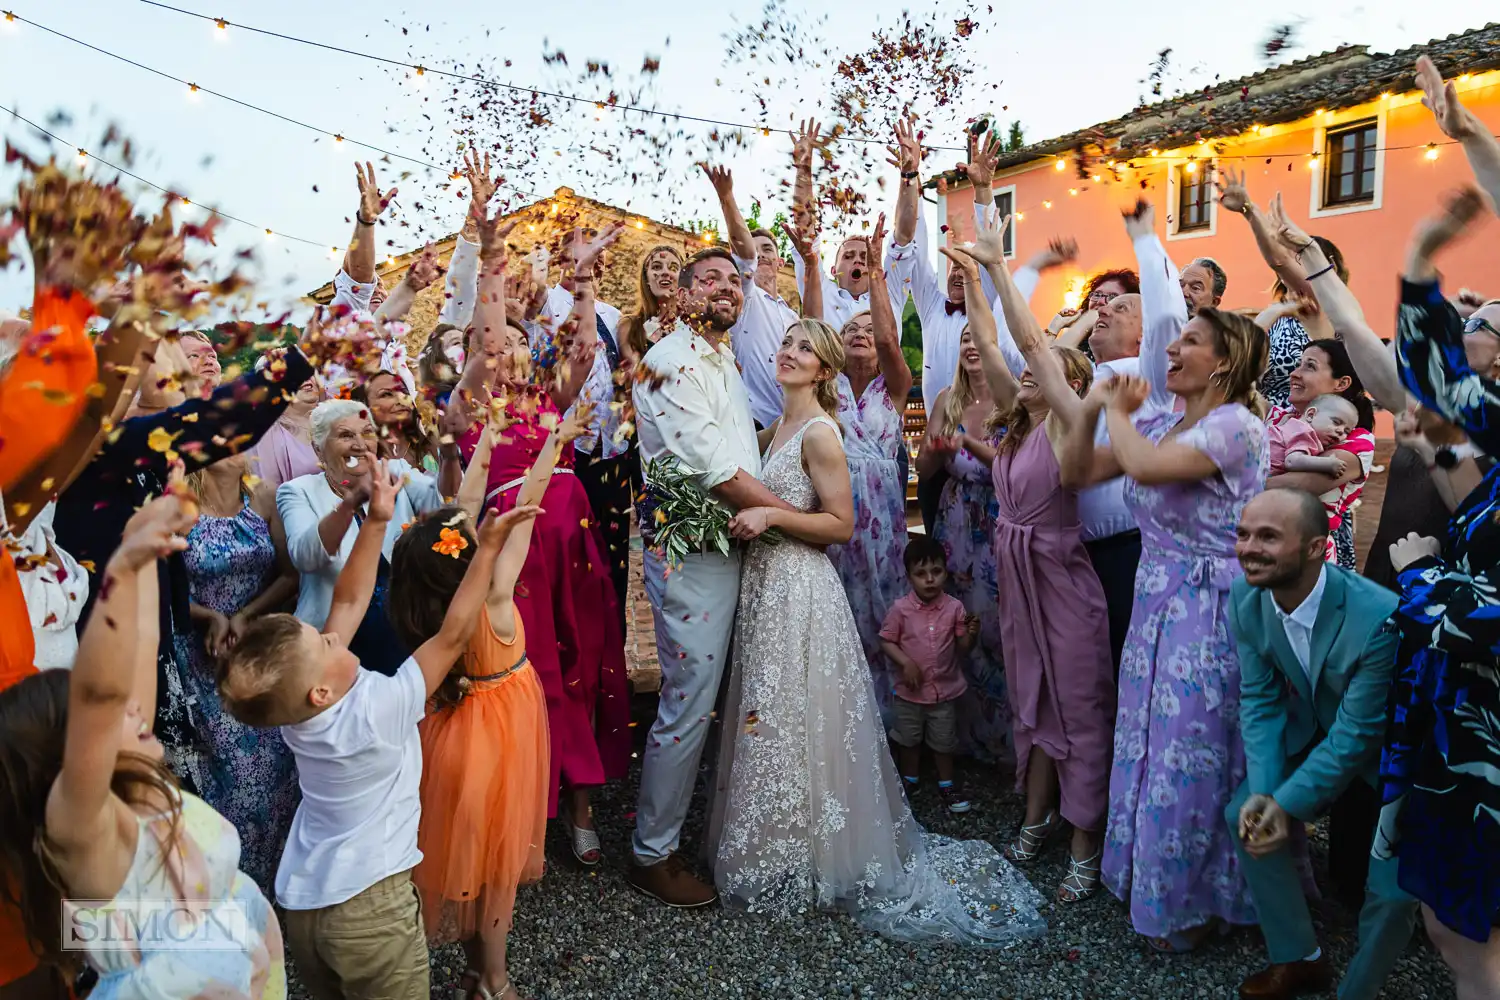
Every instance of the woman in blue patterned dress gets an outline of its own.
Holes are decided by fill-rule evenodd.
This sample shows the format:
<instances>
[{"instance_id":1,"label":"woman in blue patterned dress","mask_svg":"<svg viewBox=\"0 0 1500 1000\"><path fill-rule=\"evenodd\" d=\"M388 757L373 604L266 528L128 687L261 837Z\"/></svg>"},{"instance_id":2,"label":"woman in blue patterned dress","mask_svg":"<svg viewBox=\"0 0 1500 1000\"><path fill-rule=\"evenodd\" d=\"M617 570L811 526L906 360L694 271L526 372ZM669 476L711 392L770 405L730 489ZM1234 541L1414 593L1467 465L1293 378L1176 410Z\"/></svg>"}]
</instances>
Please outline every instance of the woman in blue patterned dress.
<instances>
[{"instance_id":1,"label":"woman in blue patterned dress","mask_svg":"<svg viewBox=\"0 0 1500 1000\"><path fill-rule=\"evenodd\" d=\"M1399 885L1421 901L1427 932L1454 973L1457 996L1464 1000L1500 994L1500 936L1491 932L1500 920L1500 596L1500 466L1496 466L1456 509L1445 542L1412 534L1390 547L1402 597L1393 619L1402 634L1382 764L1384 807L1376 840L1376 854L1399 859ZM1486 305L1465 324L1441 292L1432 257L1484 211L1477 190L1454 195L1441 215L1418 227L1402 284L1396 339L1398 368L1404 385L1425 406L1461 427L1488 456L1500 455L1500 385L1475 373L1465 350L1499 335L1500 307Z\"/></svg>"},{"instance_id":2,"label":"woman in blue patterned dress","mask_svg":"<svg viewBox=\"0 0 1500 1000\"><path fill-rule=\"evenodd\" d=\"M968 687L960 702L959 727L960 751L993 763L1013 760L1011 717L1001 648L997 568L992 540L998 509L991 471L996 442L985 431L995 407L979 354L967 328L960 338L960 360L952 385L938 393L928 420L927 434L917 461L919 476L928 477L945 468L948 476L941 493L932 535L947 552L950 590L980 622L979 641L966 657L961 658Z\"/></svg>"},{"instance_id":3,"label":"woman in blue patterned dress","mask_svg":"<svg viewBox=\"0 0 1500 1000\"><path fill-rule=\"evenodd\" d=\"M244 726L223 710L216 687L216 660L236 642L246 623L260 614L280 610L297 596L297 577L287 560L271 490L251 491L244 482L248 459L241 455L226 459L188 478L202 512L188 537L187 561L194 631L174 636L180 661L187 665L185 682L202 724L203 743L176 762L200 796L235 826L241 839L241 868L269 894L289 827L300 797L294 761L278 730Z\"/></svg>"}]
</instances>

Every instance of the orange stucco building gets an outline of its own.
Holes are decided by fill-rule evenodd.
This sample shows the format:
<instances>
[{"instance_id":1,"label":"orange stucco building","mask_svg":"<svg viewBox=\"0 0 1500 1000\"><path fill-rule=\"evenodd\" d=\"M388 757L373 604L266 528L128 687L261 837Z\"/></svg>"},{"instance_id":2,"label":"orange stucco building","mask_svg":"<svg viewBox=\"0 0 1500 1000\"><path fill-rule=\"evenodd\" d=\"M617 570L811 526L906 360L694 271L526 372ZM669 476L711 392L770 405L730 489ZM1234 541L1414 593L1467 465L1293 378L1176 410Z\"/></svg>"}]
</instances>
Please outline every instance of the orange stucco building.
<instances>
[{"instance_id":1,"label":"orange stucco building","mask_svg":"<svg viewBox=\"0 0 1500 1000\"><path fill-rule=\"evenodd\" d=\"M1364 46L1349 46L1137 110L1119 119L1006 154L995 179L997 202L1014 216L1013 254L1022 261L1057 235L1073 235L1081 244L1078 266L1047 276L1031 302L1044 321L1063 303L1075 304L1088 273L1136 264L1118 213L1140 197L1151 199L1166 248L1179 267L1196 257L1214 257L1228 273L1225 307L1261 307L1270 301L1271 274L1261 259L1246 221L1218 207L1210 177L1215 163L1246 170L1249 195L1263 207L1279 192L1292 216L1310 232L1331 239L1346 254L1352 286L1376 331L1386 337L1393 331L1398 279L1412 226L1433 210L1442 191L1473 181L1462 150L1441 134L1414 87L1413 66L1419 54L1430 54L1446 77L1455 78L1462 101L1500 133L1500 23L1393 53L1370 54ZM1451 252L1441 261L1446 289L1470 288L1500 297L1500 222L1491 217L1463 251ZM973 239L973 188L951 174L931 181L948 241Z\"/></svg>"}]
</instances>

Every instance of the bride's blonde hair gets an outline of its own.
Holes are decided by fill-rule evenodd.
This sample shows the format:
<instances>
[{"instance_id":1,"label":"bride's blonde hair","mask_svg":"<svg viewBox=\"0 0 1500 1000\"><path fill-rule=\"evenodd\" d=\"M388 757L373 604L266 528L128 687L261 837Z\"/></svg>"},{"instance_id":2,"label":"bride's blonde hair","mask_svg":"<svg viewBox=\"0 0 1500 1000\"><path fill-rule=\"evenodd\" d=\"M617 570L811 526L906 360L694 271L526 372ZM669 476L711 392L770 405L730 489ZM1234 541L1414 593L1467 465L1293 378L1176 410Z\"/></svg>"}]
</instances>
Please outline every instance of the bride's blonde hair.
<instances>
[{"instance_id":1,"label":"bride's blonde hair","mask_svg":"<svg viewBox=\"0 0 1500 1000\"><path fill-rule=\"evenodd\" d=\"M804 318L787 328L788 335L799 331L808 338L815 355L829 374L815 383L815 396L822 408L838 423L839 419L839 406L837 377L845 365L846 357L841 334L829 324L817 318Z\"/></svg>"}]
</instances>

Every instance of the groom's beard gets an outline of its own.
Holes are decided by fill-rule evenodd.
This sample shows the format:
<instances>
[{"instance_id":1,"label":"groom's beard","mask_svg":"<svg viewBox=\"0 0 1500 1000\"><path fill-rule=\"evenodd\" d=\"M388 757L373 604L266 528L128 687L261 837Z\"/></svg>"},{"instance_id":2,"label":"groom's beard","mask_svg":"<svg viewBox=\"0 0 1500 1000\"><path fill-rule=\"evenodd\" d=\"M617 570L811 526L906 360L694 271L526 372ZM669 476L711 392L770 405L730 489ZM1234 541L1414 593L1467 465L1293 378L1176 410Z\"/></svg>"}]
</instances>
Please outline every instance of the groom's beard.
<instances>
[{"instance_id":1,"label":"groom's beard","mask_svg":"<svg viewBox=\"0 0 1500 1000\"><path fill-rule=\"evenodd\" d=\"M728 303L710 301L704 303L701 308L691 311L687 317L689 324L701 331L710 331L722 334L732 329L739 319L739 310Z\"/></svg>"}]
</instances>

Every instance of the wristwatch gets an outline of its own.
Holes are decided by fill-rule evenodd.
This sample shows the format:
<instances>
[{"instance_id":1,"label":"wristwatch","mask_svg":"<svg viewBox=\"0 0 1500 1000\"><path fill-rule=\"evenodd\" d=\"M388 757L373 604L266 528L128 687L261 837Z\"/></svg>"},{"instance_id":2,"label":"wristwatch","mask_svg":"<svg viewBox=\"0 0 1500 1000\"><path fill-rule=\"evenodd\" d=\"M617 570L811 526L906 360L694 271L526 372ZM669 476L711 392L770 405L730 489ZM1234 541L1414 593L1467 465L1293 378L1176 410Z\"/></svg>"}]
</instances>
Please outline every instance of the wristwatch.
<instances>
[{"instance_id":1,"label":"wristwatch","mask_svg":"<svg viewBox=\"0 0 1500 1000\"><path fill-rule=\"evenodd\" d=\"M1463 460L1477 456L1480 452L1470 441L1451 446L1441 446L1434 451L1433 466L1446 470L1450 470L1457 467Z\"/></svg>"}]
</instances>

